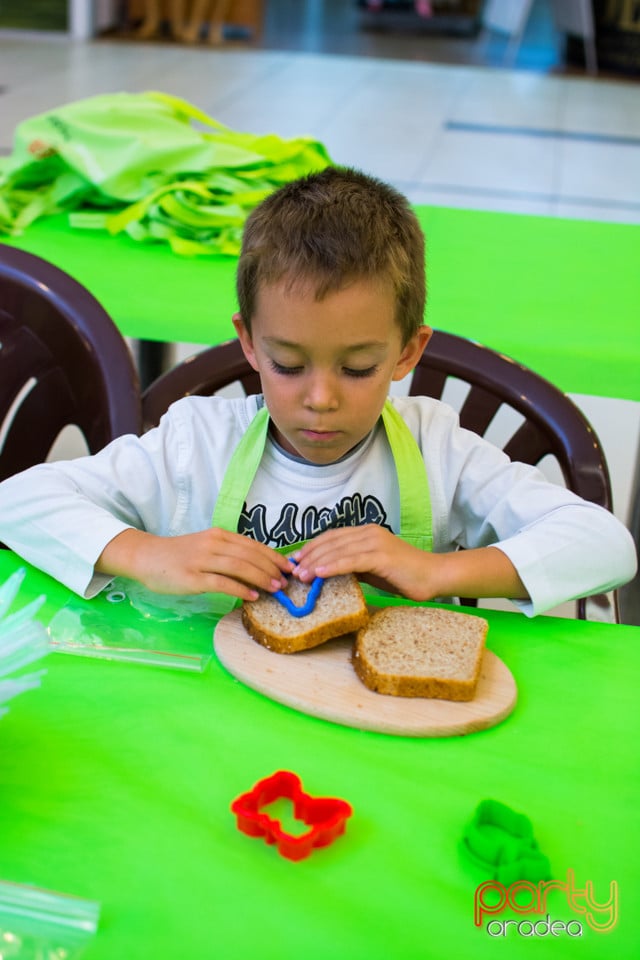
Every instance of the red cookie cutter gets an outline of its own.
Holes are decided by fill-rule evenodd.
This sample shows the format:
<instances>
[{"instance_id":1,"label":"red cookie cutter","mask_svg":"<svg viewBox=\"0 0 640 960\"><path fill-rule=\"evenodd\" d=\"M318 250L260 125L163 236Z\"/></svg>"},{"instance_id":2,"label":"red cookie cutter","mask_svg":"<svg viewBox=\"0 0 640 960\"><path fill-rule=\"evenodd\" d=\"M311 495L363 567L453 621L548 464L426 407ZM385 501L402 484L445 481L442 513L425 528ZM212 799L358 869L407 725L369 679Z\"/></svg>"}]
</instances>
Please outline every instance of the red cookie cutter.
<instances>
[{"instance_id":1,"label":"red cookie cutter","mask_svg":"<svg viewBox=\"0 0 640 960\"><path fill-rule=\"evenodd\" d=\"M314 848L329 845L345 831L346 821L352 814L352 807L343 799L324 797L313 797L303 791L300 778L290 771L278 771L271 776L258 781L250 791L236 798L231 805L232 812L236 814L238 829L251 837L263 837L268 844L275 844L279 854L291 860L298 861L310 855ZM286 834L278 820L273 819L261 809L279 799L288 799L292 802L295 819L310 826L309 830L300 835Z\"/></svg>"}]
</instances>

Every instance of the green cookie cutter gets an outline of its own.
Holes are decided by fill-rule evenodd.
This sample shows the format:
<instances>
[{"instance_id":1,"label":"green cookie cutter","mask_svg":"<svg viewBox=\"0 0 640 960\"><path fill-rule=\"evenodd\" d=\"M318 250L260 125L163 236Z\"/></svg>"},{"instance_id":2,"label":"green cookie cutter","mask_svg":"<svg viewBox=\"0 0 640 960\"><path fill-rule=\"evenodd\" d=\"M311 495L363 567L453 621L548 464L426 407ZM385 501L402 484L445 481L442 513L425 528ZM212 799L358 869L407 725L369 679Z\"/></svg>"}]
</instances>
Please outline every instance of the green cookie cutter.
<instances>
[{"instance_id":1,"label":"green cookie cutter","mask_svg":"<svg viewBox=\"0 0 640 960\"><path fill-rule=\"evenodd\" d=\"M462 848L468 858L484 871L486 879L494 879L507 886L516 881L525 880L534 883L551 878L549 859L539 850L529 818L496 800L486 799L481 801L463 834Z\"/></svg>"}]
</instances>

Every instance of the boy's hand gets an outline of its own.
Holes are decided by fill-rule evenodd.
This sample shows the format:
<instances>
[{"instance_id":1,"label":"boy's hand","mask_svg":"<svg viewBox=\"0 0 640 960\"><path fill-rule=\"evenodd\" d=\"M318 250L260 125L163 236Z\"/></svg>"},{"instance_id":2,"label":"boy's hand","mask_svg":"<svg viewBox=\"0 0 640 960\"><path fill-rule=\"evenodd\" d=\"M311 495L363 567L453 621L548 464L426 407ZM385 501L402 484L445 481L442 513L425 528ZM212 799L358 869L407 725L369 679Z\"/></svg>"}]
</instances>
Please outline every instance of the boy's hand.
<instances>
[{"instance_id":1,"label":"boy's hand","mask_svg":"<svg viewBox=\"0 0 640 960\"><path fill-rule=\"evenodd\" d=\"M293 575L304 581L309 581L316 576L327 577L354 572L362 580L391 593L397 593L414 600L426 600L438 594L430 589L428 566L425 561L430 555L406 543L386 529L376 524L362 526L341 528L325 531L294 554L299 563Z\"/></svg>"},{"instance_id":2,"label":"boy's hand","mask_svg":"<svg viewBox=\"0 0 640 960\"><path fill-rule=\"evenodd\" d=\"M284 586L293 564L271 548L239 534L212 527L198 533L172 537L162 537L130 528L124 531L108 543L95 565L96 571L116 576L125 576L136 580L155 592L173 594L196 594L210 592L221 592L245 600L257 599L257 587L270 593Z\"/></svg>"},{"instance_id":3,"label":"boy's hand","mask_svg":"<svg viewBox=\"0 0 640 960\"><path fill-rule=\"evenodd\" d=\"M378 524L327 530L294 554L299 563L293 574L306 583L316 576L327 577L353 572L364 582L415 601L422 601L449 596L526 598L527 592L510 560L501 550L491 547L443 554L429 553L409 544Z\"/></svg>"}]
</instances>

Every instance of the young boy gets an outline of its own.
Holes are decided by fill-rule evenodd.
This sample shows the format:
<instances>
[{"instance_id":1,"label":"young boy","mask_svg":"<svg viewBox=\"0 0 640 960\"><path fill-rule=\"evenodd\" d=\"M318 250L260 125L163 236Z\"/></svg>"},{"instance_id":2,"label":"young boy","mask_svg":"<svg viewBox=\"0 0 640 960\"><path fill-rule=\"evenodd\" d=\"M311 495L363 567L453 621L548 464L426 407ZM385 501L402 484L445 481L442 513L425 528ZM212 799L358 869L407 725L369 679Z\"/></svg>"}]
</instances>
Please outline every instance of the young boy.
<instances>
[{"instance_id":1,"label":"young boy","mask_svg":"<svg viewBox=\"0 0 640 960\"><path fill-rule=\"evenodd\" d=\"M221 593L247 600L281 587L294 566L274 548L297 546L295 575L304 581L350 572L375 585L417 601L451 596L510 597L530 616L574 597L610 590L634 576L636 557L630 534L610 513L545 480L535 468L511 462L501 451L459 426L455 413L443 403L422 396L387 399L391 382L404 378L416 364L432 333L422 322L425 302L424 237L406 198L382 183L353 170L330 168L277 190L248 218L237 274L239 312L232 319L246 357L261 377L263 396L234 399L188 397L173 405L158 427L142 437L121 437L96 456L35 467L0 484L0 540L80 594L92 597L116 575L128 576L161 593Z\"/></svg>"}]
</instances>

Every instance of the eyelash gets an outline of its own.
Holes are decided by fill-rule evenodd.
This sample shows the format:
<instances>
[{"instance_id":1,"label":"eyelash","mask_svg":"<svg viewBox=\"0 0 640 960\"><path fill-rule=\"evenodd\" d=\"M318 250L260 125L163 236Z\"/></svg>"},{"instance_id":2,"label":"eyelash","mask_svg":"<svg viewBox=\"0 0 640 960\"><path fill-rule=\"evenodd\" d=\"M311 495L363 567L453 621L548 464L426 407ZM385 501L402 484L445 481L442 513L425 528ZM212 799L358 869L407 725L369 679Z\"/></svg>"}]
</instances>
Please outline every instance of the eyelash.
<instances>
[{"instance_id":1,"label":"eyelash","mask_svg":"<svg viewBox=\"0 0 640 960\"><path fill-rule=\"evenodd\" d=\"M378 371L378 364L364 369L343 368L343 372L348 376L354 378L364 378L372 376ZM303 368L299 366L291 367L284 366L271 359L270 364L275 373L286 376L295 376L301 373Z\"/></svg>"}]
</instances>

